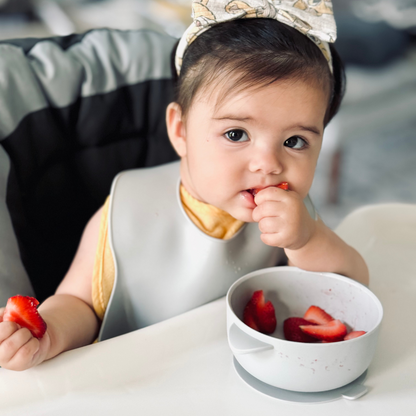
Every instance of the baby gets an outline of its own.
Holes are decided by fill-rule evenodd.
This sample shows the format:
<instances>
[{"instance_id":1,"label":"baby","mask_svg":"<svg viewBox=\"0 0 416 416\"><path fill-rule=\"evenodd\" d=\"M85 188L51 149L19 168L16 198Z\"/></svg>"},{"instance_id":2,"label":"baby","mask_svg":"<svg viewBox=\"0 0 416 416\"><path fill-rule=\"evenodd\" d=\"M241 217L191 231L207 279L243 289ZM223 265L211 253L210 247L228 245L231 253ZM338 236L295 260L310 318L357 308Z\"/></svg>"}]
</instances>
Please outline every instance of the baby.
<instances>
[{"instance_id":1,"label":"baby","mask_svg":"<svg viewBox=\"0 0 416 416\"><path fill-rule=\"evenodd\" d=\"M329 1L312 6L302 1L271 2L258 0L228 3L211 0L193 3L194 22L181 39L173 54L177 99L167 107L166 120L170 140L181 161L158 167L122 172L114 181L109 199L87 224L71 267L54 295L38 308L49 328L41 340L34 338L29 331L12 322L0 322L0 366L15 370L24 370L67 350L89 344L97 338L106 339L162 321L225 295L230 285L242 275L257 269L286 263L306 270L339 273L368 285L368 270L361 256L326 226L316 213L308 196L322 143L324 128L338 110L344 90L343 68L335 49L327 43L335 40L335 26Z\"/></svg>"}]
</instances>

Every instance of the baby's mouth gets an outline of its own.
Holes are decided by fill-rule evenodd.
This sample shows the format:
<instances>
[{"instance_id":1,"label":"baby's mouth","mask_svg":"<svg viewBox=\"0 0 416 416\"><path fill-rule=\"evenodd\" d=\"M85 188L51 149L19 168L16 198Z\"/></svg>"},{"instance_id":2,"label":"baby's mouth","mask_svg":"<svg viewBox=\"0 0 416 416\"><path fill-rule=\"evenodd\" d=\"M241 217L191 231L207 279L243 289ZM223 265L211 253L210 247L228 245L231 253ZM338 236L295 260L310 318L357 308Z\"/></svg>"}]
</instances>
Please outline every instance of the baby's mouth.
<instances>
[{"instance_id":1,"label":"baby's mouth","mask_svg":"<svg viewBox=\"0 0 416 416\"><path fill-rule=\"evenodd\" d=\"M251 188L253 189L248 189L247 192L249 192L254 198L257 194L257 193L266 188Z\"/></svg>"},{"instance_id":2,"label":"baby's mouth","mask_svg":"<svg viewBox=\"0 0 416 416\"><path fill-rule=\"evenodd\" d=\"M246 191L253 195L253 197L257 195L257 193L266 188L268 188L266 187L264 188L257 188L247 189ZM289 188L288 183L286 182L281 182L280 184L276 185L272 185L272 187L277 187L284 190L288 190Z\"/></svg>"}]
</instances>

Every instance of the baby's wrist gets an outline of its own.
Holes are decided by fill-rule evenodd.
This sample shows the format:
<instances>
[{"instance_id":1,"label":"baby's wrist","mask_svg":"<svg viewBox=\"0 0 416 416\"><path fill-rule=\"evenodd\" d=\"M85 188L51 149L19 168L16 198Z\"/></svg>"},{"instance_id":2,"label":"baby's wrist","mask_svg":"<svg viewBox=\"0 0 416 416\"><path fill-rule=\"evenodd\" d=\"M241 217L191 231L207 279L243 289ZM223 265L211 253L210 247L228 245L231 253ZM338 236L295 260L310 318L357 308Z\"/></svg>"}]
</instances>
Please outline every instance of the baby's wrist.
<instances>
[{"instance_id":1,"label":"baby's wrist","mask_svg":"<svg viewBox=\"0 0 416 416\"><path fill-rule=\"evenodd\" d=\"M307 258L312 255L316 248L320 246L325 239L326 229L325 231L326 226L321 222L315 220L311 218L308 227L307 237L305 239L302 243L296 246L288 247L284 249L285 253L289 260L292 260L293 264L299 262L299 259Z\"/></svg>"}]
</instances>

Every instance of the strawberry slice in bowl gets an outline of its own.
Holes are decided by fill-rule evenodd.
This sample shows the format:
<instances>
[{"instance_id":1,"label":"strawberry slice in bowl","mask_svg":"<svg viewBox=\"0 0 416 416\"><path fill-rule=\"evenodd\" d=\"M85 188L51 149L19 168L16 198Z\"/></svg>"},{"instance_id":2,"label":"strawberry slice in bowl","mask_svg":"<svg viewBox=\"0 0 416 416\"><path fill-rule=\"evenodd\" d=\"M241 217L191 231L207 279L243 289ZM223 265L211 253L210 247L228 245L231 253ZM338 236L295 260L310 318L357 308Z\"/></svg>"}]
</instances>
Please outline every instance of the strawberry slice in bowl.
<instances>
[{"instance_id":1,"label":"strawberry slice in bowl","mask_svg":"<svg viewBox=\"0 0 416 416\"><path fill-rule=\"evenodd\" d=\"M270 301L266 302L262 289L254 292L251 298L244 309L243 316L243 322L250 327L255 330L261 332L265 334L270 334L274 332L276 328L277 323L275 314L275 310L273 305Z\"/></svg>"},{"instance_id":2,"label":"strawberry slice in bowl","mask_svg":"<svg viewBox=\"0 0 416 416\"><path fill-rule=\"evenodd\" d=\"M365 332L367 331L351 331L351 332L347 334L344 338L344 341L352 339L357 338L367 333Z\"/></svg>"},{"instance_id":3,"label":"strawberry slice in bowl","mask_svg":"<svg viewBox=\"0 0 416 416\"><path fill-rule=\"evenodd\" d=\"M300 328L303 332L319 340L327 342L333 342L342 341L347 334L347 329L345 325L341 321L337 320L333 320L328 323L321 325L301 325Z\"/></svg>"},{"instance_id":4,"label":"strawberry slice in bowl","mask_svg":"<svg viewBox=\"0 0 416 416\"><path fill-rule=\"evenodd\" d=\"M318 306L313 305L308 308L303 317L306 320L313 323L320 325L326 324L334 320L334 318Z\"/></svg>"},{"instance_id":5,"label":"strawberry slice in bowl","mask_svg":"<svg viewBox=\"0 0 416 416\"><path fill-rule=\"evenodd\" d=\"M315 325L301 317L290 317L285 320L283 324L283 328L285 339L289 341L308 343L315 343L319 341L315 338L302 331L300 327L302 325L306 326Z\"/></svg>"},{"instance_id":6,"label":"strawberry slice in bowl","mask_svg":"<svg viewBox=\"0 0 416 416\"><path fill-rule=\"evenodd\" d=\"M39 313L37 309L39 302L37 299L27 296L17 295L8 299L3 316L3 321L12 321L23 327L29 329L34 337L41 339L45 333L48 326Z\"/></svg>"}]
</instances>

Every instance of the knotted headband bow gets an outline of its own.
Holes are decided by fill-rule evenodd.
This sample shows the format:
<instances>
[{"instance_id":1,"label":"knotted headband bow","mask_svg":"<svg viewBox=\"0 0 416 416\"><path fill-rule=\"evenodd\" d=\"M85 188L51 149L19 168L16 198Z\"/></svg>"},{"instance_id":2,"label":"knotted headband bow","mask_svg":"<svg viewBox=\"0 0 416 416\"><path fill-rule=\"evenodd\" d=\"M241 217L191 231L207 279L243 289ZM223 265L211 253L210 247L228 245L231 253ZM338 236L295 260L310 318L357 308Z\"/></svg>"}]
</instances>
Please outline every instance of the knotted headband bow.
<instances>
[{"instance_id":1,"label":"knotted headband bow","mask_svg":"<svg viewBox=\"0 0 416 416\"><path fill-rule=\"evenodd\" d=\"M183 57L188 46L201 34L216 24L237 19L254 18L272 18L298 30L312 40L321 50L327 60L332 73L332 58L328 43L333 43L336 39L336 25L333 15L332 2L323 0L207 0L192 0L192 14L193 22L184 33L178 45L175 60L176 71L179 75Z\"/></svg>"}]
</instances>

